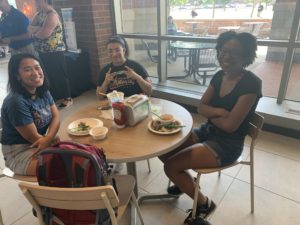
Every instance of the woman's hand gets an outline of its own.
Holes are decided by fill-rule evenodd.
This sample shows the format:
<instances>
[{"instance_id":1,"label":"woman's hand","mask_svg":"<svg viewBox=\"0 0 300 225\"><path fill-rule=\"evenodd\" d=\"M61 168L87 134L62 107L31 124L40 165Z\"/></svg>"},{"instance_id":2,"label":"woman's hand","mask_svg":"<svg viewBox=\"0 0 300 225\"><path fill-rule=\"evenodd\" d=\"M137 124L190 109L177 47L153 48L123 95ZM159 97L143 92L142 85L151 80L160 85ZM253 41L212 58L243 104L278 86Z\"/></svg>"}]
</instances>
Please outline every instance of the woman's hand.
<instances>
[{"instance_id":1,"label":"woman's hand","mask_svg":"<svg viewBox=\"0 0 300 225\"><path fill-rule=\"evenodd\" d=\"M111 73L111 67L106 74L104 82L107 86L111 81L115 80L114 79L114 75L115 77L114 73Z\"/></svg>"},{"instance_id":2,"label":"woman's hand","mask_svg":"<svg viewBox=\"0 0 300 225\"><path fill-rule=\"evenodd\" d=\"M136 80L142 77L138 75L134 70L127 66L125 66L126 70L124 70L124 74L129 78L134 79L132 80Z\"/></svg>"},{"instance_id":3,"label":"woman's hand","mask_svg":"<svg viewBox=\"0 0 300 225\"><path fill-rule=\"evenodd\" d=\"M51 146L51 144L52 144L54 140L49 136L43 136L40 138L31 145L31 147L36 148L37 148L37 151L41 150L47 147Z\"/></svg>"}]
</instances>

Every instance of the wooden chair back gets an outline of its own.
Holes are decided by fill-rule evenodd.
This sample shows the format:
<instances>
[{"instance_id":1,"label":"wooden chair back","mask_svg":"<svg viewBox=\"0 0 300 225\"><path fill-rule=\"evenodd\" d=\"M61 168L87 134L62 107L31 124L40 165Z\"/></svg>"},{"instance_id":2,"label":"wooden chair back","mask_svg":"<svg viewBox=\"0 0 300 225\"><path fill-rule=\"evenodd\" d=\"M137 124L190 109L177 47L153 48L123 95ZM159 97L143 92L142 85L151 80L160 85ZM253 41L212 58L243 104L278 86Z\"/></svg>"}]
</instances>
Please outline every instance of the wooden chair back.
<instances>
[{"instance_id":1,"label":"wooden chair back","mask_svg":"<svg viewBox=\"0 0 300 225\"><path fill-rule=\"evenodd\" d=\"M36 210L39 222L39 225L43 225L44 223L40 206L70 210L88 210L107 209L111 219L112 225L116 225L118 220L121 219L125 212L129 202L130 202L135 206L142 225L144 223L140 209L133 191L135 184L135 180L133 176L127 175L120 175L113 178L115 178L118 191L118 196L111 185L93 187L73 188L61 188L35 185L30 183L20 182L19 186L25 196L34 208ZM118 217L115 216L115 212L113 208L118 207Z\"/></svg>"}]
</instances>

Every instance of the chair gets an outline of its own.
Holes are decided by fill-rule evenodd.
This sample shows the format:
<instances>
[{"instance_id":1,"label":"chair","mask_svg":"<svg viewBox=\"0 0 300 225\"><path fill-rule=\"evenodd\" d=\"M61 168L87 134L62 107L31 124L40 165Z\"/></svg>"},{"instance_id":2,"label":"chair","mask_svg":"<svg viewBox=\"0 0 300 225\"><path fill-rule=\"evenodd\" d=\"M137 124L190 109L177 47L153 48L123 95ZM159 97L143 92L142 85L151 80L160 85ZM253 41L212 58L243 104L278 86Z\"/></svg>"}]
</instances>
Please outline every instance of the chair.
<instances>
[{"instance_id":1,"label":"chair","mask_svg":"<svg viewBox=\"0 0 300 225\"><path fill-rule=\"evenodd\" d=\"M145 40L141 39L142 42L147 51L147 54L150 60L154 63L158 63L158 54L154 54L156 55L152 54L152 53L151 49L149 45ZM171 62L168 60L166 61L170 64Z\"/></svg>"},{"instance_id":2,"label":"chair","mask_svg":"<svg viewBox=\"0 0 300 225\"><path fill-rule=\"evenodd\" d=\"M220 171L237 165L240 164L249 165L250 167L250 176L251 208L251 213L255 212L254 211L254 148L256 140L260 132L263 125L264 119L262 116L257 113L255 113L250 121L250 126L248 131L247 134L251 139L250 150L250 157L249 161L245 161L240 157L234 162L230 165L224 167L208 168L196 169L197 175L195 183L195 188L193 205L192 218L195 218L196 212L197 203L198 195L198 187L200 179L201 174L206 174L216 172L218 172L220 177Z\"/></svg>"},{"instance_id":3,"label":"chair","mask_svg":"<svg viewBox=\"0 0 300 225\"><path fill-rule=\"evenodd\" d=\"M153 55L148 44L145 40L141 39L142 42L145 48L146 48L147 54L150 60L155 63L158 63L158 55L156 54L157 55Z\"/></svg>"},{"instance_id":4,"label":"chair","mask_svg":"<svg viewBox=\"0 0 300 225\"><path fill-rule=\"evenodd\" d=\"M40 206L62 209L77 210L89 210L102 209L106 208L108 211L113 225L116 225L123 215L129 202L133 203L137 210L138 215L142 224L144 224L140 209L138 205L133 191L135 183L134 177L129 175L122 175L118 176L115 176L116 182L118 189L118 197L114 189L111 185L93 187L75 188L61 188L42 186L35 185L28 183L19 183L20 188L27 199L36 211L39 222L39 225L43 225L44 223ZM113 208L118 206L118 212L116 218Z\"/></svg>"},{"instance_id":5,"label":"chair","mask_svg":"<svg viewBox=\"0 0 300 225\"><path fill-rule=\"evenodd\" d=\"M199 49L198 57L197 74L199 76L204 80L201 83L195 76L195 79L198 83L202 85L206 85L206 80L208 76L213 76L213 74L211 75L208 74L208 72L212 72L217 70L218 68L217 56L216 51L215 49Z\"/></svg>"},{"instance_id":6,"label":"chair","mask_svg":"<svg viewBox=\"0 0 300 225\"><path fill-rule=\"evenodd\" d=\"M13 174L15 173L8 168L6 166L2 171L2 175L1 173L0 178L2 177L6 177L19 181L35 183L37 182L37 177L33 176L29 176ZM0 225L4 225L3 218L2 216L1 209L0 210Z\"/></svg>"}]
</instances>

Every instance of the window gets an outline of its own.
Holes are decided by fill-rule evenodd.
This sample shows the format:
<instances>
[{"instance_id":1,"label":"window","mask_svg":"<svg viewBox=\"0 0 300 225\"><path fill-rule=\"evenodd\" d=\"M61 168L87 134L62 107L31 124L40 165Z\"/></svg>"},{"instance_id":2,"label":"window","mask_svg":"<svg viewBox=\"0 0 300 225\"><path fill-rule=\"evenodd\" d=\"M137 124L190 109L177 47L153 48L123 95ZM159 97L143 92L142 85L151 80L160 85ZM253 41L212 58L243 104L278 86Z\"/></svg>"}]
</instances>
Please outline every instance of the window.
<instances>
[{"instance_id":1,"label":"window","mask_svg":"<svg viewBox=\"0 0 300 225\"><path fill-rule=\"evenodd\" d=\"M157 77L159 85L174 86L191 91L204 91L209 84L211 77L219 68L217 63L214 59L214 47L218 34L227 30L234 30L238 32L250 32L258 38L258 49L256 62L248 68L259 76L263 81L263 92L265 96L277 98L277 102L281 103L284 99L288 99L300 102L300 97L289 89L296 84L295 79L300 81L300 77L292 74L300 74L297 70L300 62L300 45L298 32L300 13L300 2L295 0L287 1L271 1L271 3L253 4L246 1L239 1L239 3L218 4L214 5L205 4L193 5L189 4L181 5L172 5L171 1L137 0L115 0L114 4L116 19L116 30L118 34L123 34L127 39L131 39L135 43L130 50L136 54L140 63L144 65L152 77ZM171 15L174 24L172 32L168 23ZM140 44L141 40L147 40L148 50ZM293 60L292 68L288 68L290 60ZM151 56L155 56L158 61L154 62ZM296 54L291 55L292 51Z\"/></svg>"}]
</instances>

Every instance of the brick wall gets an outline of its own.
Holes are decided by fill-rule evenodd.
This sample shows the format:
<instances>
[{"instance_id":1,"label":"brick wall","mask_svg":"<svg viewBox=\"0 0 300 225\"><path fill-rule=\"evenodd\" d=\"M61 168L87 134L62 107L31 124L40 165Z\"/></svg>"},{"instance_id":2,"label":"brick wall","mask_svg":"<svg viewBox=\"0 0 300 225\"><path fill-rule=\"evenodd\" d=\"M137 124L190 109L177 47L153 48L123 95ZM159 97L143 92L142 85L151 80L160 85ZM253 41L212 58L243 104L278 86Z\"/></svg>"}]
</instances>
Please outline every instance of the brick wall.
<instances>
[{"instance_id":1,"label":"brick wall","mask_svg":"<svg viewBox=\"0 0 300 225\"><path fill-rule=\"evenodd\" d=\"M112 0L63 0L65 1L58 0L54 0L54 7L60 15L61 13L61 8L73 8L73 21L75 22L76 30L76 35L78 48L89 53L90 61L90 65L92 76L92 80L96 85L98 78L98 73L101 67L102 67L110 61L107 55L106 47L106 43L108 39L113 33L113 23L111 10L112 6ZM29 4L33 9L31 13L27 15L31 20L34 15L36 11L35 0L16 0L16 4L18 9L22 11L24 9L24 5Z\"/></svg>"},{"instance_id":2,"label":"brick wall","mask_svg":"<svg viewBox=\"0 0 300 225\"><path fill-rule=\"evenodd\" d=\"M112 1L108 0L67 0L63 1L55 1L55 7L60 14L60 8L66 8L73 7L73 21L75 21L77 42L78 48L88 52L90 57L90 65L92 76L92 80L96 85L99 69L104 65L109 62L109 58L107 57L106 44L108 37L112 35L113 29L112 23L111 7Z\"/></svg>"},{"instance_id":3,"label":"brick wall","mask_svg":"<svg viewBox=\"0 0 300 225\"><path fill-rule=\"evenodd\" d=\"M198 19L184 19L180 20L174 20L175 23L177 27L177 29L185 32L192 33L192 24L188 22L195 22L196 24L194 31L195 34L200 35L205 31L208 35L216 35L220 32L217 27L230 26L238 26L243 27L245 23L250 22L264 22L264 24L261 30L261 36L265 36L268 35L263 33L267 31L265 30L271 29L271 24L272 20L270 19Z\"/></svg>"}]
</instances>

